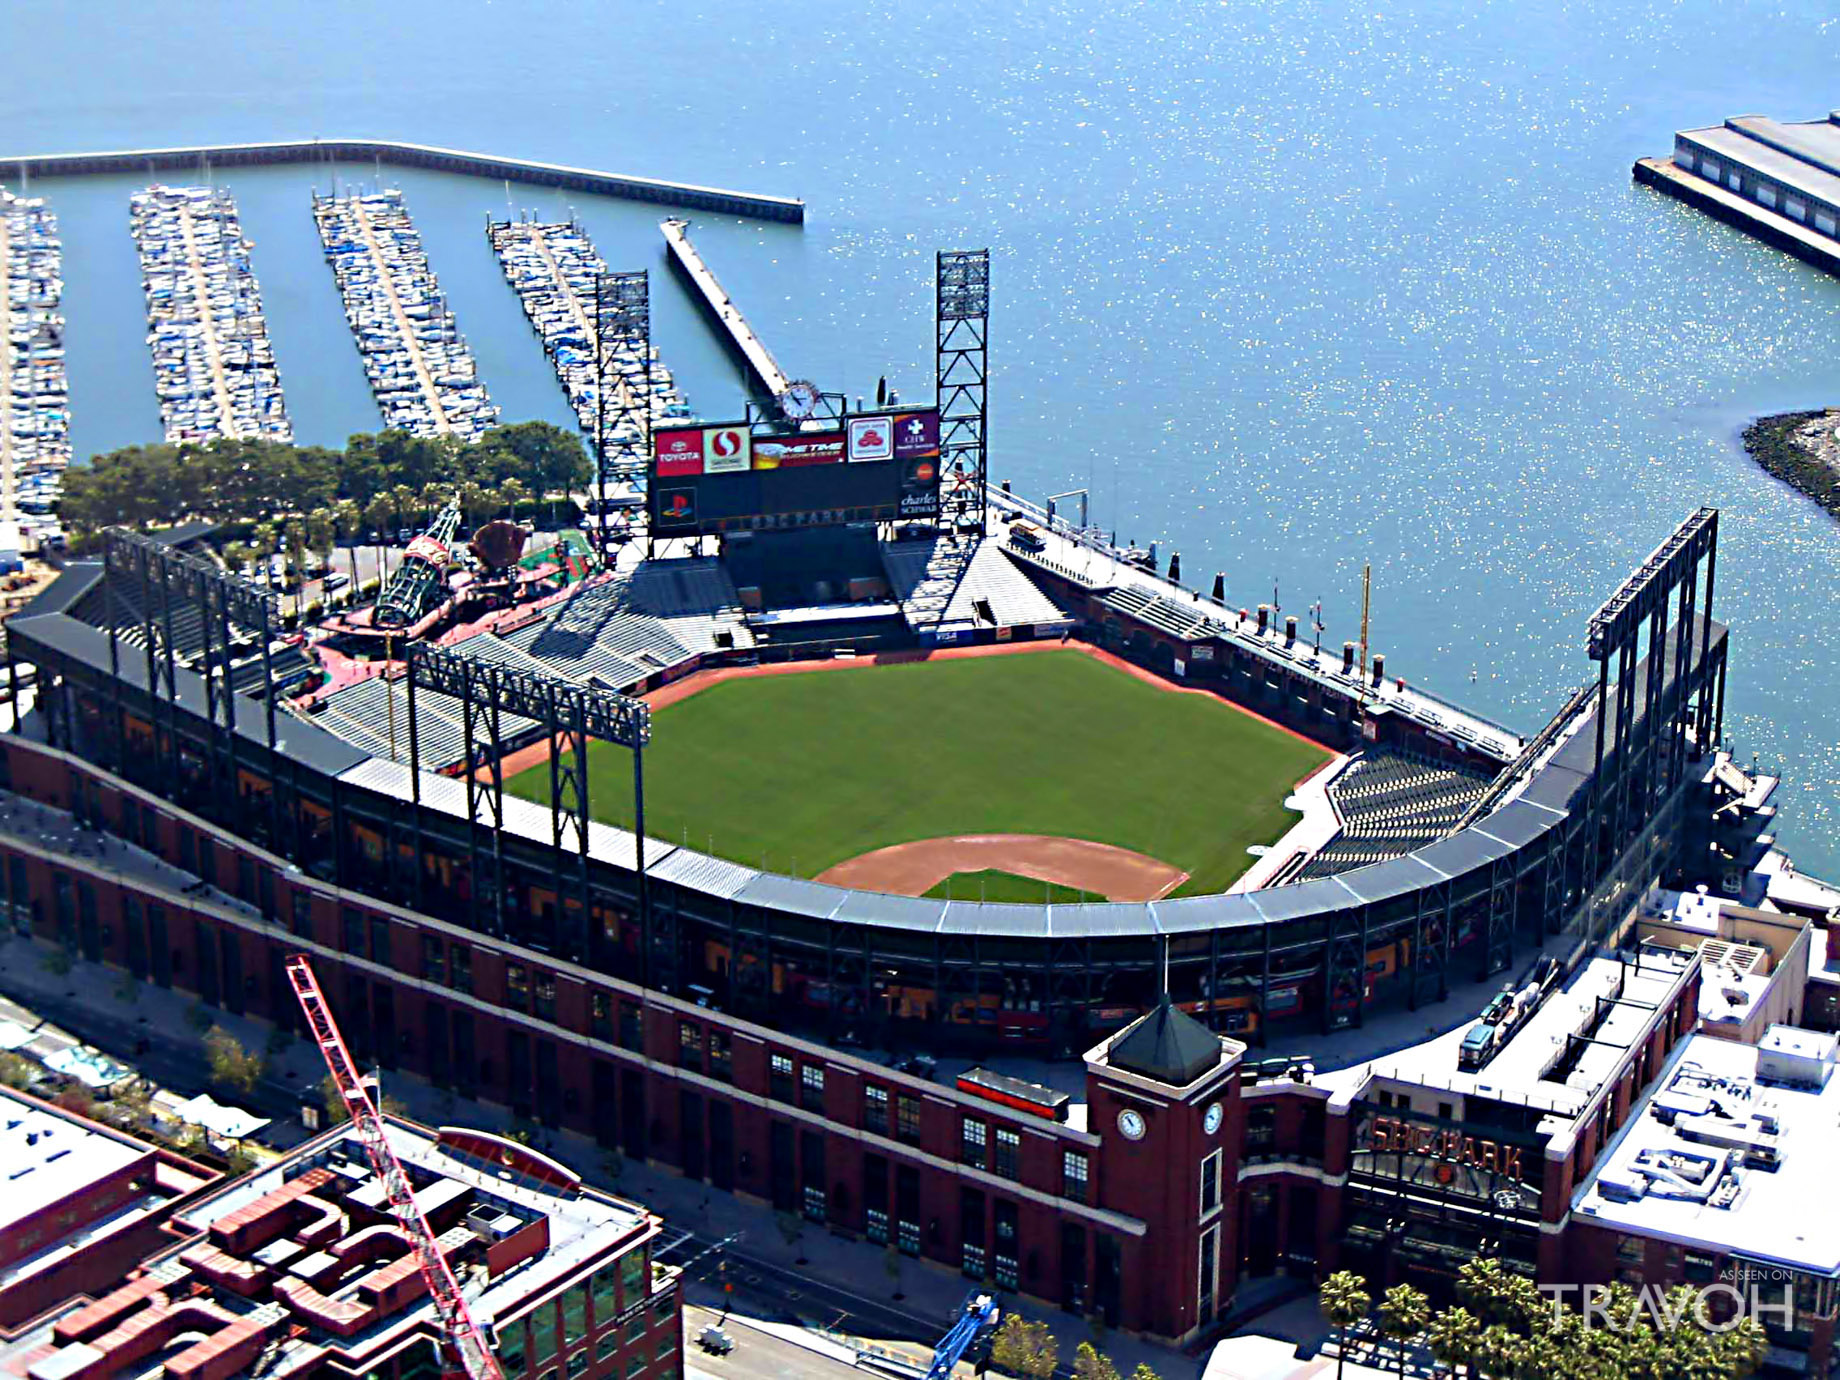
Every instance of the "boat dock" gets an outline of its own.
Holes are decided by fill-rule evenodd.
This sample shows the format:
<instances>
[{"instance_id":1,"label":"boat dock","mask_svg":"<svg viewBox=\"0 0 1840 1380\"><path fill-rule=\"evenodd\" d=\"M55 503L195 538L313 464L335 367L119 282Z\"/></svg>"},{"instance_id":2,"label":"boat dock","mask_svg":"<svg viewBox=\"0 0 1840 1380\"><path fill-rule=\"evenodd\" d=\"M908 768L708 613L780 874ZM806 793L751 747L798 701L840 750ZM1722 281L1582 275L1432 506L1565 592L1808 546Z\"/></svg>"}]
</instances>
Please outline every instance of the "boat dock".
<instances>
[{"instance_id":1,"label":"boat dock","mask_svg":"<svg viewBox=\"0 0 1840 1380\"><path fill-rule=\"evenodd\" d=\"M172 443L251 438L290 444L293 439L257 283L233 197L219 188L153 186L130 197L130 223L141 263L159 405L166 440Z\"/></svg>"},{"instance_id":2,"label":"boat dock","mask_svg":"<svg viewBox=\"0 0 1840 1380\"><path fill-rule=\"evenodd\" d=\"M1833 274L1840 275L1840 242L1715 182L1689 172L1667 158L1646 158L1636 161L1631 174L1636 182L1676 199L1793 256Z\"/></svg>"},{"instance_id":3,"label":"boat dock","mask_svg":"<svg viewBox=\"0 0 1840 1380\"><path fill-rule=\"evenodd\" d=\"M790 381L711 271L688 237L688 222L672 218L661 223L661 229L675 262L696 286L709 310L727 332L755 375L773 397L780 397L789 389Z\"/></svg>"},{"instance_id":4,"label":"boat dock","mask_svg":"<svg viewBox=\"0 0 1840 1380\"><path fill-rule=\"evenodd\" d=\"M400 190L313 197L314 218L386 428L404 430L419 436L450 434L472 442L497 422L498 413L478 379L475 362L439 289Z\"/></svg>"},{"instance_id":5,"label":"boat dock","mask_svg":"<svg viewBox=\"0 0 1840 1380\"><path fill-rule=\"evenodd\" d=\"M585 230L577 222L487 221L487 236L507 279L544 346L585 435L593 438L597 433L599 343L596 318L596 279L607 270ZM653 345L648 369L637 351L625 350L616 361L623 404L641 390L649 393L649 414L653 424L690 417L689 411ZM644 438L630 435L611 438L631 443Z\"/></svg>"},{"instance_id":6,"label":"boat dock","mask_svg":"<svg viewBox=\"0 0 1840 1380\"><path fill-rule=\"evenodd\" d=\"M429 169L775 221L802 224L805 204L797 199L510 158L397 141L360 139L310 140L60 154L19 155L0 158L0 167L24 179L105 173L143 173L151 177L161 171L192 172L207 162L212 168L344 162Z\"/></svg>"},{"instance_id":7,"label":"boat dock","mask_svg":"<svg viewBox=\"0 0 1840 1380\"><path fill-rule=\"evenodd\" d=\"M16 198L0 187L0 273L4 278L4 292L0 292L0 521L17 522L29 545L58 542L62 535L55 514L63 474L70 461L68 391L63 339L61 246L56 218L43 199Z\"/></svg>"}]
</instances>

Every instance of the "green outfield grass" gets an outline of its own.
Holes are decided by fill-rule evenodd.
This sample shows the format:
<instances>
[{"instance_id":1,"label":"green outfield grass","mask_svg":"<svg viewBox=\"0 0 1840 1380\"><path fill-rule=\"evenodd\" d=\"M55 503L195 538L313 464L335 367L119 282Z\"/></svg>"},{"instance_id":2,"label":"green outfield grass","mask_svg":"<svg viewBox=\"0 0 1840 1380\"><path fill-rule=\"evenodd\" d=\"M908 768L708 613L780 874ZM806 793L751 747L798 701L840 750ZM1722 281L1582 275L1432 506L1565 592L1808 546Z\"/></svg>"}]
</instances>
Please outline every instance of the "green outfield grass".
<instances>
[{"instance_id":1,"label":"green outfield grass","mask_svg":"<svg viewBox=\"0 0 1840 1380\"><path fill-rule=\"evenodd\" d=\"M1274 842L1296 817L1282 805L1295 782L1327 757L1326 752L1206 696L1167 693L1074 650L751 677L718 684L657 713L645 763L648 834L773 871L810 876L873 848L951 834L997 832L1066 836L1126 846L1191 873L1179 895L1221 891L1251 864L1247 845ZM597 818L631 827L631 761L625 750L597 742L591 746L591 801ZM541 802L549 788L548 767L540 765L506 783L518 795Z\"/></svg>"},{"instance_id":2,"label":"green outfield grass","mask_svg":"<svg viewBox=\"0 0 1840 1380\"><path fill-rule=\"evenodd\" d=\"M997 903L1068 904L1086 901L1100 901L1106 898L1063 885L994 869L954 873L924 893L929 898L966 901L985 901Z\"/></svg>"}]
</instances>

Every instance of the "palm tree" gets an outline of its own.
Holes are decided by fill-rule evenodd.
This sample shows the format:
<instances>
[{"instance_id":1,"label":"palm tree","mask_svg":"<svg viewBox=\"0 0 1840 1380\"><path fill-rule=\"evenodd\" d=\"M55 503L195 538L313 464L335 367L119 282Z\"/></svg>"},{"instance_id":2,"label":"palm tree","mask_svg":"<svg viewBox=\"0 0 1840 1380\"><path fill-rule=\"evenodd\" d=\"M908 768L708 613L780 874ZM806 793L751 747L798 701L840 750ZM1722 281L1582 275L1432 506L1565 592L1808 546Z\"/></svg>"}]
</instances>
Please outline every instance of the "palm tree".
<instances>
[{"instance_id":1,"label":"palm tree","mask_svg":"<svg viewBox=\"0 0 1840 1380\"><path fill-rule=\"evenodd\" d=\"M511 521L516 522L518 504L531 498L531 492L522 481L513 476L503 481L499 491L501 499L509 506Z\"/></svg>"},{"instance_id":2,"label":"palm tree","mask_svg":"<svg viewBox=\"0 0 1840 1380\"><path fill-rule=\"evenodd\" d=\"M1487 1324L1505 1321L1506 1274L1499 1259L1490 1257L1468 1260L1458 1271L1456 1290L1459 1300Z\"/></svg>"},{"instance_id":3,"label":"palm tree","mask_svg":"<svg viewBox=\"0 0 1840 1380\"><path fill-rule=\"evenodd\" d=\"M1367 1316L1372 1302L1364 1278L1352 1272L1339 1270L1324 1280L1319 1292L1319 1306L1325 1318L1337 1331L1338 1366L1337 1375L1340 1380L1345 1359L1347 1330Z\"/></svg>"},{"instance_id":4,"label":"palm tree","mask_svg":"<svg viewBox=\"0 0 1840 1380\"><path fill-rule=\"evenodd\" d=\"M1381 1332L1398 1347L1399 1371L1403 1380L1409 1346L1424 1330L1431 1316L1428 1296L1408 1283L1401 1283L1386 1291L1379 1308Z\"/></svg>"},{"instance_id":5,"label":"palm tree","mask_svg":"<svg viewBox=\"0 0 1840 1380\"><path fill-rule=\"evenodd\" d=\"M347 499L334 504L335 531L346 539L349 561L349 572L350 585L348 599L355 598L358 586L358 573L356 559L356 537L363 527L364 518L361 509L355 501Z\"/></svg>"},{"instance_id":6,"label":"palm tree","mask_svg":"<svg viewBox=\"0 0 1840 1380\"><path fill-rule=\"evenodd\" d=\"M1454 1370L1470 1366L1482 1328L1480 1320L1464 1306L1458 1305L1440 1311L1432 1320L1425 1335L1435 1362Z\"/></svg>"},{"instance_id":7,"label":"palm tree","mask_svg":"<svg viewBox=\"0 0 1840 1380\"><path fill-rule=\"evenodd\" d=\"M1483 1329L1478 1338L1472 1354L1472 1366L1483 1375L1505 1380L1517 1374L1526 1350L1526 1339L1499 1324L1492 1324Z\"/></svg>"}]
</instances>

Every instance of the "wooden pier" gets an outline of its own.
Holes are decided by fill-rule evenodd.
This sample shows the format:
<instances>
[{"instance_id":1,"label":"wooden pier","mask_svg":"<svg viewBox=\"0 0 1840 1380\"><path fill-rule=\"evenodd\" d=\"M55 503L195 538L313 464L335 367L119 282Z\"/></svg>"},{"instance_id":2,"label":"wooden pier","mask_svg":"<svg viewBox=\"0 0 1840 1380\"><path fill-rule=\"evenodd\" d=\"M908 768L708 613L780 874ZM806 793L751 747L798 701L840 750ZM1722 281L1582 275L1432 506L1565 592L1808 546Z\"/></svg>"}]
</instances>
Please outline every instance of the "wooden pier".
<instances>
[{"instance_id":1,"label":"wooden pier","mask_svg":"<svg viewBox=\"0 0 1840 1380\"><path fill-rule=\"evenodd\" d=\"M662 222L661 229L677 264L697 287L710 311L726 331L756 376L773 397L781 397L790 388L790 381L723 288L689 239L687 222L675 219Z\"/></svg>"},{"instance_id":2,"label":"wooden pier","mask_svg":"<svg viewBox=\"0 0 1840 1380\"><path fill-rule=\"evenodd\" d=\"M1678 166L1667 158L1638 159L1631 171L1635 181L1681 201L1772 246L1833 274L1840 275L1840 243L1778 212L1774 211Z\"/></svg>"},{"instance_id":3,"label":"wooden pier","mask_svg":"<svg viewBox=\"0 0 1840 1380\"><path fill-rule=\"evenodd\" d=\"M155 174L162 171L193 171L206 161L213 169L282 164L375 163L470 175L781 222L803 223L804 203L800 200L659 179L645 178L396 141L352 139L256 143L61 154L22 155L0 158L0 170L16 171L20 180L105 173Z\"/></svg>"}]
</instances>

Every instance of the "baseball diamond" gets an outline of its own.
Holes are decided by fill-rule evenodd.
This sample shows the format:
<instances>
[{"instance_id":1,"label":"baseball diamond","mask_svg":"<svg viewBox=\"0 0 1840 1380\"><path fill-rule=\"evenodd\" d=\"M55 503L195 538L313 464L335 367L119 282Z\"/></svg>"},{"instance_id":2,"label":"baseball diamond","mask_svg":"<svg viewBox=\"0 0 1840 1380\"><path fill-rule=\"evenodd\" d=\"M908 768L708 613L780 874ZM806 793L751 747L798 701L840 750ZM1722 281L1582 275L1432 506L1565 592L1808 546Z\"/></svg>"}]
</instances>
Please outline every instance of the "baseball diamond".
<instances>
[{"instance_id":1,"label":"baseball diamond","mask_svg":"<svg viewBox=\"0 0 1840 1380\"><path fill-rule=\"evenodd\" d=\"M716 855L814 877L863 854L919 840L978 834L1029 834L1115 845L1166 864L1141 900L1185 874L1181 894L1221 892L1253 862L1247 846L1275 842L1296 816L1284 804L1295 783L1329 759L1326 751L1217 699L1163 692L1079 652L1054 650L1038 654L908 662L853 675L783 674L732 678L657 711L649 757L648 828L658 837L705 845ZM613 824L630 824L631 797L619 788L631 769L625 750L598 742L590 749L590 792L597 816ZM506 783L511 793L542 802L549 787L548 769L536 766ZM942 727L936 711L948 703L961 709ZM959 868L943 867L916 892Z\"/></svg>"}]
</instances>

